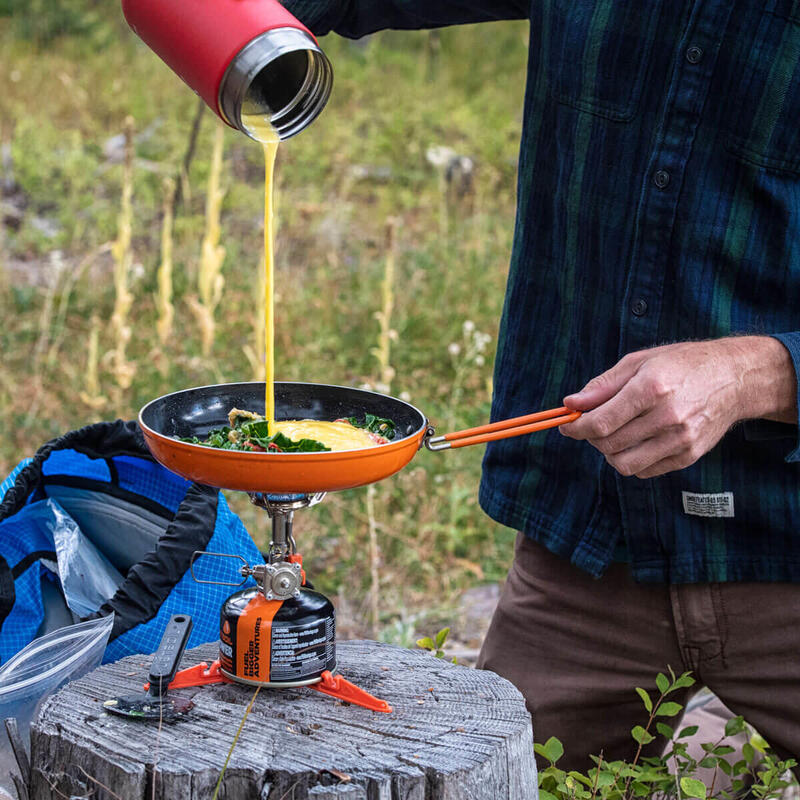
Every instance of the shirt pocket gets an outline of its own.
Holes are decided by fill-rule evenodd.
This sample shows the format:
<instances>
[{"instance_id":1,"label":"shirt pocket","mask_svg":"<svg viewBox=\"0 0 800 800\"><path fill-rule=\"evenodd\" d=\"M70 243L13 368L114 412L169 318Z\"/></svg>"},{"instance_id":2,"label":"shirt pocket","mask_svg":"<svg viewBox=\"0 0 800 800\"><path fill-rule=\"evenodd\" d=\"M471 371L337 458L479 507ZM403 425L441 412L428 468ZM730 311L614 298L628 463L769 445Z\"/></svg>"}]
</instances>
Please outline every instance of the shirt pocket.
<instances>
[{"instance_id":1,"label":"shirt pocket","mask_svg":"<svg viewBox=\"0 0 800 800\"><path fill-rule=\"evenodd\" d=\"M615 0L545 0L545 6L550 12L550 30L549 77L551 95L558 101L584 111L616 121L629 121L638 109L663 0L649 0L645 4Z\"/></svg>"},{"instance_id":2,"label":"shirt pocket","mask_svg":"<svg viewBox=\"0 0 800 800\"><path fill-rule=\"evenodd\" d=\"M729 99L729 133L726 146L729 151L745 162L774 170L800 174L800 0L765 0L752 43L743 62L738 94Z\"/></svg>"}]
</instances>

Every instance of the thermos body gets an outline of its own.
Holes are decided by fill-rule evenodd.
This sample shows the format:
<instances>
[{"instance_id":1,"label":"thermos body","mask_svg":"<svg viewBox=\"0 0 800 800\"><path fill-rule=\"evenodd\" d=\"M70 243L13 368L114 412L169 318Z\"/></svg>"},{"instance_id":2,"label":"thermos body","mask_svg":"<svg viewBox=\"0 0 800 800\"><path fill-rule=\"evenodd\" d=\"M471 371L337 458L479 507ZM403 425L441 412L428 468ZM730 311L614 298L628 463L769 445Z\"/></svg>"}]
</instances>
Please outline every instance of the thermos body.
<instances>
[{"instance_id":1,"label":"thermos body","mask_svg":"<svg viewBox=\"0 0 800 800\"><path fill-rule=\"evenodd\" d=\"M286 139L306 127L321 111L328 99L332 86L332 67L310 31L275 0L122 0L123 13L134 32L182 78L226 123L251 135L242 119L243 115L260 114L268 116L281 138Z\"/></svg>"}]
</instances>

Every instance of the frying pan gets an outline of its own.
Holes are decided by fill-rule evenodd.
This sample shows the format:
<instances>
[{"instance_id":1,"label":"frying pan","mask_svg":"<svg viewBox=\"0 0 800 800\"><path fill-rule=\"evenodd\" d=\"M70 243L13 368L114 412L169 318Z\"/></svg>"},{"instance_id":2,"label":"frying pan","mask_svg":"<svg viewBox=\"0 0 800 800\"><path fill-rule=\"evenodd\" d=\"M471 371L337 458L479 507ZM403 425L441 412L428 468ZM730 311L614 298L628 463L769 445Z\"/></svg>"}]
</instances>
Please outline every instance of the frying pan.
<instances>
[{"instance_id":1,"label":"frying pan","mask_svg":"<svg viewBox=\"0 0 800 800\"><path fill-rule=\"evenodd\" d=\"M189 389L162 396L143 407L139 415L139 423L151 453L165 467L190 480L215 487L255 492L284 493L308 493L339 490L361 486L386 478L403 468L419 449L428 429L426 417L412 405L395 398L360 389L322 384L275 382L276 420L303 419L330 420L352 416L362 419L366 413L393 420L396 426L396 438L388 444L356 450L304 453L267 453L223 450L182 442L175 438L196 436L203 440L212 429L228 425L228 414L232 407L263 413L266 387L263 382L213 385Z\"/></svg>"},{"instance_id":2,"label":"frying pan","mask_svg":"<svg viewBox=\"0 0 800 800\"><path fill-rule=\"evenodd\" d=\"M354 488L381 480L397 472L408 464L423 444L434 450L463 446L530 432L570 421L580 415L562 408L436 437L424 414L411 404L390 396L355 388L321 384L275 382L276 420L304 419L331 420L353 416L363 419L367 413L395 421L396 439L376 447L350 450L301 453L268 453L217 449L180 441L177 437L197 437L204 440L211 430L228 425L228 413L233 407L258 413L264 409L265 387L263 381L205 386L175 392L153 400L140 410L139 423L151 453L163 466L189 480L219 488L276 494L305 494Z\"/></svg>"}]
</instances>

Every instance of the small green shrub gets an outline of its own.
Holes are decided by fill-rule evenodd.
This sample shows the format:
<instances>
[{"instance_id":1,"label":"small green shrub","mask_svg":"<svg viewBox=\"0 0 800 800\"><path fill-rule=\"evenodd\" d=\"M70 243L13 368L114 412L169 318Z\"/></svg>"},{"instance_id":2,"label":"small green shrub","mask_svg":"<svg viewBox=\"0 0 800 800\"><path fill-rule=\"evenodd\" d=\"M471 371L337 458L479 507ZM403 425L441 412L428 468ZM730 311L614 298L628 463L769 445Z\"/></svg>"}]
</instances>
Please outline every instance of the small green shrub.
<instances>
[{"instance_id":1,"label":"small green shrub","mask_svg":"<svg viewBox=\"0 0 800 800\"><path fill-rule=\"evenodd\" d=\"M666 700L667 696L678 689L691 686L695 681L688 672L676 677L671 668L669 677L660 672L657 678L655 695L637 687L648 716L646 726L634 726L630 734L638 746L633 761L606 761L600 756L591 756L596 766L585 773L562 770L556 765L565 752L561 742L555 737L534 745L536 753L549 764L539 772L539 800L630 800L634 798L697 798L701 800L716 798L723 800L753 798L764 800L781 797L793 780L786 776L797 763L794 759L780 760L761 737L751 731L749 741L742 749L742 758L732 764L725 758L736 750L723 741L748 729L741 715L728 721L723 738L718 742L701 744L704 755L699 761L689 754L687 740L698 732L697 726L686 727L676 732L664 719L678 716L684 708L681 704ZM663 755L656 757L641 757L642 748L660 737L664 740ZM713 783L709 787L697 778L698 769L715 769ZM720 789L720 772L728 777L732 791Z\"/></svg>"}]
</instances>

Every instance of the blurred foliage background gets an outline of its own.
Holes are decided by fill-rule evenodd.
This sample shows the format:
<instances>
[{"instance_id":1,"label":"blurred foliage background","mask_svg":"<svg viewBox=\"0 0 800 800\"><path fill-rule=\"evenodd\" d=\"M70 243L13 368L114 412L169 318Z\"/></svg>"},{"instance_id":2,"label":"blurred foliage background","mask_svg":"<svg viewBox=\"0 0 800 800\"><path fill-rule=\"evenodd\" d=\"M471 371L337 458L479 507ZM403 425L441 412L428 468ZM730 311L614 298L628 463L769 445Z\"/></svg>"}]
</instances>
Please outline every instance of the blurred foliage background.
<instances>
[{"instance_id":1,"label":"blurred foliage background","mask_svg":"<svg viewBox=\"0 0 800 800\"><path fill-rule=\"evenodd\" d=\"M0 0L0 305L0 425L0 473L53 436L98 419L133 418L141 405L159 395L193 385L262 378L261 289L264 160L259 145L223 125L127 27L117 4L84 0ZM488 421L492 364L513 229L516 169L528 30L523 23L497 23L427 32L386 32L355 42L328 35L321 43L334 65L336 83L329 107L306 131L280 146L277 170L277 280L276 367L278 379L367 386L412 400L442 432ZM490 522L476 504L482 447L439 454L422 452L404 472L372 488L338 493L296 519L296 536L316 584L337 602L345 633L370 633L405 644L452 614L465 588L502 579L510 560L514 534ZM227 496L262 546L268 521L239 494ZM218 184L217 202L206 203Z\"/></svg>"}]
</instances>

